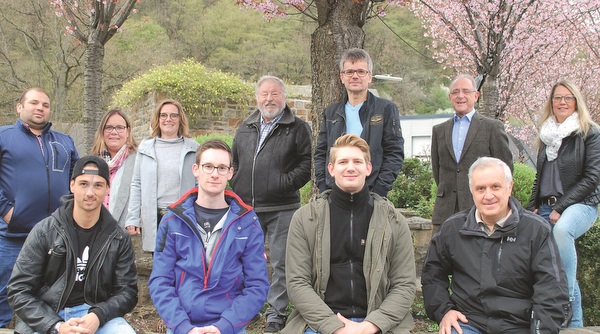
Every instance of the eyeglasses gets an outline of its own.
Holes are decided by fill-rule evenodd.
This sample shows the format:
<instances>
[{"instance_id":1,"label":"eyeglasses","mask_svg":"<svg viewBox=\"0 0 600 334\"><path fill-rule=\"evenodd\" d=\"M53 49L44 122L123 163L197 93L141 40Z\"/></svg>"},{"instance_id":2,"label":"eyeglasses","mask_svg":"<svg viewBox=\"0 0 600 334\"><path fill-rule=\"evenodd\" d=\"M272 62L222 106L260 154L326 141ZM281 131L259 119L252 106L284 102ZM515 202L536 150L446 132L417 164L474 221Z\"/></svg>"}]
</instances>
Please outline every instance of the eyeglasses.
<instances>
[{"instance_id":1,"label":"eyeglasses","mask_svg":"<svg viewBox=\"0 0 600 334\"><path fill-rule=\"evenodd\" d=\"M161 120L166 120L168 118L172 119L170 120L175 120L179 119L180 115L177 113L173 113L169 114L165 113L160 113L159 116Z\"/></svg>"},{"instance_id":2,"label":"eyeglasses","mask_svg":"<svg viewBox=\"0 0 600 334\"><path fill-rule=\"evenodd\" d=\"M554 103L560 103L564 98L564 101L568 104L573 103L571 102L576 101L576 98L574 96L570 95L567 95L563 96L554 96L552 99Z\"/></svg>"},{"instance_id":3,"label":"eyeglasses","mask_svg":"<svg viewBox=\"0 0 600 334\"><path fill-rule=\"evenodd\" d=\"M206 174L211 174L216 170L219 175L225 176L229 172L230 168L229 166L222 166L224 165L219 166L215 166L208 164L202 164L201 167L202 171Z\"/></svg>"},{"instance_id":4,"label":"eyeglasses","mask_svg":"<svg viewBox=\"0 0 600 334\"><path fill-rule=\"evenodd\" d=\"M458 90L458 89L450 92L450 95L453 96L458 96L461 92L464 95L468 95L476 92L475 90L465 89Z\"/></svg>"},{"instance_id":5,"label":"eyeglasses","mask_svg":"<svg viewBox=\"0 0 600 334\"><path fill-rule=\"evenodd\" d=\"M347 70L344 70L340 72L345 75L347 77L353 77L355 73L360 77L364 77L369 73L371 73L368 70L360 69L357 70L351 69Z\"/></svg>"},{"instance_id":6,"label":"eyeglasses","mask_svg":"<svg viewBox=\"0 0 600 334\"><path fill-rule=\"evenodd\" d=\"M113 130L116 130L117 133L123 133L127 127L128 126L121 126L123 125L115 126L108 125L104 127L104 132L109 133L113 132Z\"/></svg>"}]
</instances>

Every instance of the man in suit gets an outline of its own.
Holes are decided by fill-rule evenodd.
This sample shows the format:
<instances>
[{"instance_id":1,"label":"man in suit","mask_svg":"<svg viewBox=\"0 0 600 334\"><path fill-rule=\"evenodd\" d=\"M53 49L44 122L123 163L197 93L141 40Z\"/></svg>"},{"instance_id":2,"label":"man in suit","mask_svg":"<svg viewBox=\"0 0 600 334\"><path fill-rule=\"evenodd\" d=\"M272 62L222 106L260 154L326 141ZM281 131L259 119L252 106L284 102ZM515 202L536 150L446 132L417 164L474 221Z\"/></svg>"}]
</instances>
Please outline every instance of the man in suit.
<instances>
[{"instance_id":1,"label":"man in suit","mask_svg":"<svg viewBox=\"0 0 600 334\"><path fill-rule=\"evenodd\" d=\"M474 77L467 75L459 75L451 82L449 98L455 111L453 118L441 124L434 126L432 134L431 155L432 168L434 179L437 185L437 193L432 220L434 233L441 224L454 213L471 208L474 204L469 188L468 179L468 169L477 158L485 156L493 157L503 160L512 169L512 154L509 148L509 140L502 123L498 120L485 117L475 110L474 106L480 95L476 89Z\"/></svg>"}]
</instances>

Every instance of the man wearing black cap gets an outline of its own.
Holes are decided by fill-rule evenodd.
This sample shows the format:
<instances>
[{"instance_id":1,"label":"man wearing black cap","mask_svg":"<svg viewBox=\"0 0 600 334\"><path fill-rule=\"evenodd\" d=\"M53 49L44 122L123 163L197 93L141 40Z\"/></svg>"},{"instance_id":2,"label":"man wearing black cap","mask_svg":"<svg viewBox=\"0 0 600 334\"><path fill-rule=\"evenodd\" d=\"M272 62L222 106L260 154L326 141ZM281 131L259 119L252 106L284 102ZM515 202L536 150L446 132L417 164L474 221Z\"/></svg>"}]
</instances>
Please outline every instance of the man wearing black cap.
<instances>
[{"instance_id":1,"label":"man wearing black cap","mask_svg":"<svg viewBox=\"0 0 600 334\"><path fill-rule=\"evenodd\" d=\"M29 234L19 255L8 285L8 300L17 317L15 333L56 333L107 334L113 333L134 334L134 329L121 317L134 308L137 302L137 274L134 262L134 255L129 235L121 229L102 203L109 190L109 170L105 161L98 156L87 156L78 160L74 167L70 183L71 195L63 197L63 204L49 217L38 223Z\"/></svg>"}]
</instances>

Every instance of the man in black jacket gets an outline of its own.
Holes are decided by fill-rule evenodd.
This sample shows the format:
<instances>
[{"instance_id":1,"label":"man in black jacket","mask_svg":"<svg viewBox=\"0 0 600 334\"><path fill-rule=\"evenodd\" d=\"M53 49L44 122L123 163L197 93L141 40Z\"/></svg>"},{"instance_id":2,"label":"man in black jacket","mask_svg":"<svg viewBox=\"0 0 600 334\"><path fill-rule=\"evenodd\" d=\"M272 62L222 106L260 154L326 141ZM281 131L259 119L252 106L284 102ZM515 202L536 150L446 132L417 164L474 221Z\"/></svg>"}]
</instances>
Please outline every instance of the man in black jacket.
<instances>
[{"instance_id":1,"label":"man in black jacket","mask_svg":"<svg viewBox=\"0 0 600 334\"><path fill-rule=\"evenodd\" d=\"M449 334L459 332L472 334L495 333L557 333L570 317L570 307L565 274L549 224L540 217L524 209L516 199L511 197L512 177L509 166L498 158L483 157L476 160L469 169L469 183L475 205L471 209L459 212L444 222L431 241L422 272L422 286L425 305L428 316L440 324L440 334ZM451 285L448 276L452 275Z\"/></svg>"},{"instance_id":2,"label":"man in black jacket","mask_svg":"<svg viewBox=\"0 0 600 334\"><path fill-rule=\"evenodd\" d=\"M231 181L231 186L244 202L253 206L265 233L265 238L269 246L269 260L273 270L273 274L267 300L270 306L266 313L267 324L264 333L276 333L285 325L286 308L288 304L285 275L285 255L288 230L293 213L300 207L300 198L299 189L309 181L311 176L311 131L307 123L295 116L286 104L286 91L284 82L275 76L263 76L257 81L256 94L258 109L243 122L236 133L232 146L234 175Z\"/></svg>"},{"instance_id":3,"label":"man in black jacket","mask_svg":"<svg viewBox=\"0 0 600 334\"><path fill-rule=\"evenodd\" d=\"M333 187L334 181L327 171L330 149L337 138L345 134L355 134L366 140L370 148L372 167L372 172L366 180L370 190L385 198L392 187L394 182L401 169L404 158L404 140L402 136L398 110L395 104L388 100L379 98L367 90L372 78L373 64L371 58L365 50L354 48L344 51L340 61L340 78L346 89L347 95L342 101L332 104L325 110L319 133L314 155L315 167L315 175L318 188L322 192Z\"/></svg>"},{"instance_id":4,"label":"man in black jacket","mask_svg":"<svg viewBox=\"0 0 600 334\"><path fill-rule=\"evenodd\" d=\"M28 236L18 258L9 282L8 296L10 304L18 317L15 332L20 334L43 333L56 334L60 333L107 334L115 333L134 334L134 330L122 317L134 308L137 302L137 274L134 261L134 254L129 235L119 227L116 221L102 204L109 191L110 176L107 163L98 156L88 156L78 160L74 167L70 183L70 189L73 195L64 198L64 203L53 214L36 225Z\"/></svg>"}]
</instances>

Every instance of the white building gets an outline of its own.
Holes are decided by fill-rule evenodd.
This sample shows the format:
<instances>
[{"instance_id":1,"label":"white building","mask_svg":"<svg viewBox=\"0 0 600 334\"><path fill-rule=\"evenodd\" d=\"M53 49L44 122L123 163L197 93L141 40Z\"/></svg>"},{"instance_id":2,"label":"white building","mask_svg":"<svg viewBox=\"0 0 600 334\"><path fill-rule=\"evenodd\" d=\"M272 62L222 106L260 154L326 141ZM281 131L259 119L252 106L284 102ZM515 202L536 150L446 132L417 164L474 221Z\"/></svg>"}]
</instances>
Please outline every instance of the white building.
<instances>
[{"instance_id":1,"label":"white building","mask_svg":"<svg viewBox=\"0 0 600 334\"><path fill-rule=\"evenodd\" d=\"M434 114L432 115L418 115L400 116L400 120L404 142L404 150L405 158L417 157L423 160L429 161L431 154L431 144L432 130L433 126L444 122L453 117L453 114Z\"/></svg>"}]
</instances>

